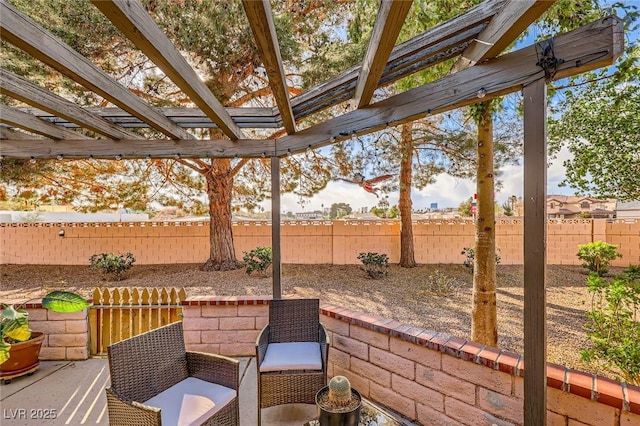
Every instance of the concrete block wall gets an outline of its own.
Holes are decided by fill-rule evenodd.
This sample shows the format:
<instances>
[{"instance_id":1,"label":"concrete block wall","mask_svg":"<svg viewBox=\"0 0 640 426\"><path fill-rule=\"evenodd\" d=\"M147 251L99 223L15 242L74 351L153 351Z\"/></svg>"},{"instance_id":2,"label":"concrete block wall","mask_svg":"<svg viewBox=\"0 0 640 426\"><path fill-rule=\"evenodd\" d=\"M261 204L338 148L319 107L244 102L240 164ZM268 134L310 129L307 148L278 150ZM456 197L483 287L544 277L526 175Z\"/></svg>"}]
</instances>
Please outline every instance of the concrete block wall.
<instances>
[{"instance_id":1,"label":"concrete block wall","mask_svg":"<svg viewBox=\"0 0 640 426\"><path fill-rule=\"evenodd\" d=\"M87 265L91 255L104 252L133 253L137 264L200 263L207 261L209 250L209 222L120 222L113 223L0 223L0 264L32 264ZM348 221L298 221L284 222L282 226L282 263L313 264L359 264L357 257L360 252L387 253L391 263L398 263L400 255L400 222L395 220ZM578 244L601 240L617 245L623 257L614 261L614 267L640 263L640 221L608 223L605 219L577 219L573 220L549 220L547 231L547 264L581 264L576 256ZM414 237L416 262L424 264L463 262L462 248L474 246L475 230L472 222L463 220L429 220L414 222ZM523 224L521 218L500 218L496 224L496 245L500 250L501 264L523 264ZM242 259L243 253L257 247L271 245L271 223L259 222L234 222L233 231L237 259ZM64 237L57 235L64 229Z\"/></svg>"},{"instance_id":2,"label":"concrete block wall","mask_svg":"<svg viewBox=\"0 0 640 426\"><path fill-rule=\"evenodd\" d=\"M88 310L72 313L56 313L43 308L40 302L28 302L25 307L29 315L29 326L32 331L43 332L45 336L39 358L43 360L84 360L89 358L89 341ZM14 303L11 301L3 303Z\"/></svg>"},{"instance_id":3,"label":"concrete block wall","mask_svg":"<svg viewBox=\"0 0 640 426\"><path fill-rule=\"evenodd\" d=\"M485 346L459 338L332 305L321 305L321 319L330 333L331 342L328 370L330 376L339 374L347 376L355 387L367 398L386 406L421 424L456 425L523 425L524 367L523 357L515 353ZM547 363L547 421L550 426L584 425L625 426L640 424L640 387L622 384L612 380ZM183 302L185 337L188 348L236 356L254 356L257 333L267 322L269 297L222 297L192 297Z\"/></svg>"}]
</instances>

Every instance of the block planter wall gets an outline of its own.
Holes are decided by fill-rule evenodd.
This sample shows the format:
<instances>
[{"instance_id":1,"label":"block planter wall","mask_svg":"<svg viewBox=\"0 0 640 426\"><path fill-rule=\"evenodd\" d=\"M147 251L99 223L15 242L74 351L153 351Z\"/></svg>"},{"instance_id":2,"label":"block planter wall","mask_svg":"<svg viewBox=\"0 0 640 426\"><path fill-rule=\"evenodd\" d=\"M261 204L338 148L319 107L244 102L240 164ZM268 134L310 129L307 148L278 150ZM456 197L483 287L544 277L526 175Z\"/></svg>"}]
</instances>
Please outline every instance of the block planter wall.
<instances>
[{"instance_id":1,"label":"block planter wall","mask_svg":"<svg viewBox=\"0 0 640 426\"><path fill-rule=\"evenodd\" d=\"M43 360L84 360L89 358L89 343L88 310L72 313L56 313L43 308L40 302L29 302L24 306L29 314L29 324L32 331L43 332L45 336L39 358Z\"/></svg>"},{"instance_id":2,"label":"block planter wall","mask_svg":"<svg viewBox=\"0 0 640 426\"><path fill-rule=\"evenodd\" d=\"M321 319L330 333L329 375L345 375L364 396L423 424L454 425L518 425L523 423L523 359L520 355L390 320L352 311L338 306L321 305ZM547 419L550 426L584 425L629 426L640 424L640 388L548 363L548 400ZM188 349L200 350L234 356L254 356L256 336L267 321L269 297L192 297L183 302L185 337Z\"/></svg>"}]
</instances>

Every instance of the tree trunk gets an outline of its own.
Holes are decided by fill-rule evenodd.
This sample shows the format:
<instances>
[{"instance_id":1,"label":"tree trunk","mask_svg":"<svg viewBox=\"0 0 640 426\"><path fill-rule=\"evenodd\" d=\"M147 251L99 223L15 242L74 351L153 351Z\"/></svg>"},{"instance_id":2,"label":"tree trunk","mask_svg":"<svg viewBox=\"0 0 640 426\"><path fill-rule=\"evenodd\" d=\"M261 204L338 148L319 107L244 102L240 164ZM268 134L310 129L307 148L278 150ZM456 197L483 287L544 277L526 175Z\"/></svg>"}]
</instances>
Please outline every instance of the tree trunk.
<instances>
[{"instance_id":1,"label":"tree trunk","mask_svg":"<svg viewBox=\"0 0 640 426\"><path fill-rule=\"evenodd\" d=\"M497 346L496 282L494 186L493 141L492 115L490 101L479 104L477 155L478 153L477 170L477 210L473 288L472 331L472 340L479 343L493 347Z\"/></svg>"},{"instance_id":2,"label":"tree trunk","mask_svg":"<svg viewBox=\"0 0 640 426\"><path fill-rule=\"evenodd\" d=\"M240 263L236 260L233 240L231 206L233 183L233 177L231 173L231 159L214 159L210 170L205 175L209 202L210 224L210 256L206 263L202 266L201 270L230 270L240 268Z\"/></svg>"},{"instance_id":3,"label":"tree trunk","mask_svg":"<svg viewBox=\"0 0 640 426\"><path fill-rule=\"evenodd\" d=\"M415 259L413 234L412 223L412 202L411 197L412 175L413 143L411 123L404 123L401 128L401 152L400 175L399 204L399 209L401 220L401 249L399 266L407 268L417 267Z\"/></svg>"}]
</instances>

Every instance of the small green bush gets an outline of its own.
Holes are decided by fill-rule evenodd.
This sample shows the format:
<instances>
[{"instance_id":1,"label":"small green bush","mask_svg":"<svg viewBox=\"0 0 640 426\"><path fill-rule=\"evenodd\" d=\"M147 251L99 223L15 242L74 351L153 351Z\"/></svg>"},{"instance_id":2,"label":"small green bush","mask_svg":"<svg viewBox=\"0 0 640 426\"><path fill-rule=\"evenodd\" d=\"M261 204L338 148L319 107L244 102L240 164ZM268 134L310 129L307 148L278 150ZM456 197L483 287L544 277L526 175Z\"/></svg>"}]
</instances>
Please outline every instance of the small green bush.
<instances>
[{"instance_id":1,"label":"small green bush","mask_svg":"<svg viewBox=\"0 0 640 426\"><path fill-rule=\"evenodd\" d=\"M367 253L360 253L357 258L361 261L363 265L360 269L366 272L368 276L374 279L378 279L389 274L387 269L389 265L388 258L387 254L381 254L373 252L369 252Z\"/></svg>"},{"instance_id":2,"label":"small green bush","mask_svg":"<svg viewBox=\"0 0 640 426\"><path fill-rule=\"evenodd\" d=\"M602 276L608 272L608 268L611 262L617 258L621 258L623 256L615 250L618 246L601 241L596 241L591 243L578 245L579 250L577 254L577 257L584 262L582 266L590 271Z\"/></svg>"},{"instance_id":3,"label":"small green bush","mask_svg":"<svg viewBox=\"0 0 640 426\"><path fill-rule=\"evenodd\" d=\"M97 270L101 270L103 274L111 275L114 279L118 281L122 280L124 273L130 269L135 261L134 256L129 251L125 254L105 253L95 254L90 257L90 268Z\"/></svg>"},{"instance_id":4,"label":"small green bush","mask_svg":"<svg viewBox=\"0 0 640 426\"><path fill-rule=\"evenodd\" d=\"M640 386L640 323L638 319L640 314L640 281L638 277L638 268L632 266L621 274L617 275L612 282L607 282L595 272L590 273L587 283L588 291L592 294L591 311L587 313L588 321L586 325L587 334L591 342L591 348L580 351L583 361L592 362L596 361L617 372L624 380Z\"/></svg>"},{"instance_id":5,"label":"small green bush","mask_svg":"<svg viewBox=\"0 0 640 426\"><path fill-rule=\"evenodd\" d=\"M464 247L461 254L466 256L466 257L463 263L464 266L471 269L472 273L474 269L475 249L471 247ZM496 248L496 252L495 257L496 265L500 264L502 258L499 256L500 250L499 248Z\"/></svg>"},{"instance_id":6,"label":"small green bush","mask_svg":"<svg viewBox=\"0 0 640 426\"><path fill-rule=\"evenodd\" d=\"M266 276L266 271L272 263L272 247L258 247L248 252L243 252L243 260L245 264L245 272L249 275L255 271L257 271L261 276Z\"/></svg>"},{"instance_id":7,"label":"small green bush","mask_svg":"<svg viewBox=\"0 0 640 426\"><path fill-rule=\"evenodd\" d=\"M433 274L429 275L428 279L427 288L427 292L438 296L449 296L457 293L462 286L460 282L456 279L449 276L438 269Z\"/></svg>"}]
</instances>

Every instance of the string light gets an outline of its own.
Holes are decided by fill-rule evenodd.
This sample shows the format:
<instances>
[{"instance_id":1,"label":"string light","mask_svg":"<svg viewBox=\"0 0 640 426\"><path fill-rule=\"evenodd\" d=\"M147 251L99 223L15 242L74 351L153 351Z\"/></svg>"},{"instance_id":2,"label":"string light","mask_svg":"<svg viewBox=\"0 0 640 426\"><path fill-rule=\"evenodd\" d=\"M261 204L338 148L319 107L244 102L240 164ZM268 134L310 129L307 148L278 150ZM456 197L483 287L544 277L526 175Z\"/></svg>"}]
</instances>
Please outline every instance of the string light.
<instances>
[{"instance_id":1,"label":"string light","mask_svg":"<svg viewBox=\"0 0 640 426\"><path fill-rule=\"evenodd\" d=\"M30 163L32 164L36 164L36 160L34 156L31 156L30 159Z\"/></svg>"},{"instance_id":2,"label":"string light","mask_svg":"<svg viewBox=\"0 0 640 426\"><path fill-rule=\"evenodd\" d=\"M266 157L266 153L264 151L261 155L262 158L265 158Z\"/></svg>"},{"instance_id":3,"label":"string light","mask_svg":"<svg viewBox=\"0 0 640 426\"><path fill-rule=\"evenodd\" d=\"M150 154L147 154L146 158L147 160L151 160L151 158L152 158Z\"/></svg>"},{"instance_id":4,"label":"string light","mask_svg":"<svg viewBox=\"0 0 640 426\"><path fill-rule=\"evenodd\" d=\"M332 143L336 142L336 138L337 137L333 136L330 138L330 142Z\"/></svg>"},{"instance_id":5,"label":"string light","mask_svg":"<svg viewBox=\"0 0 640 426\"><path fill-rule=\"evenodd\" d=\"M122 159L122 155L121 154L117 154L115 157L116 160L119 161Z\"/></svg>"},{"instance_id":6,"label":"string light","mask_svg":"<svg viewBox=\"0 0 640 426\"><path fill-rule=\"evenodd\" d=\"M93 154L90 154L89 157L89 159L93 159L94 158Z\"/></svg>"},{"instance_id":7,"label":"string light","mask_svg":"<svg viewBox=\"0 0 640 426\"><path fill-rule=\"evenodd\" d=\"M483 98L485 97L487 93L484 87L482 87L478 90L477 95L478 98Z\"/></svg>"},{"instance_id":8,"label":"string light","mask_svg":"<svg viewBox=\"0 0 640 426\"><path fill-rule=\"evenodd\" d=\"M57 160L62 160L64 159L64 155L63 154L59 154L56 156Z\"/></svg>"},{"instance_id":9,"label":"string light","mask_svg":"<svg viewBox=\"0 0 640 426\"><path fill-rule=\"evenodd\" d=\"M175 159L177 160L181 158L181 157L180 153L176 153L175 155Z\"/></svg>"},{"instance_id":10,"label":"string light","mask_svg":"<svg viewBox=\"0 0 640 426\"><path fill-rule=\"evenodd\" d=\"M430 116L432 115L432 110L430 109L427 110L427 115Z\"/></svg>"}]
</instances>

